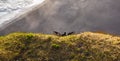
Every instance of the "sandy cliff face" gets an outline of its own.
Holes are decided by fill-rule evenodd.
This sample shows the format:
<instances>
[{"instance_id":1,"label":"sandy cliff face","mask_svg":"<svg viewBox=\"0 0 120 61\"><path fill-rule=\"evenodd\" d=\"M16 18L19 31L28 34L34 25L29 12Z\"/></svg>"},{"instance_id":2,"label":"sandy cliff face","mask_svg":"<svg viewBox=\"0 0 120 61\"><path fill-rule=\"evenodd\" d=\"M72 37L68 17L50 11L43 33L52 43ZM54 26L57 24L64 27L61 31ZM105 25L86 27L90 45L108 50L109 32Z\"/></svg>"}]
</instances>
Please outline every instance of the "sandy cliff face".
<instances>
[{"instance_id":1,"label":"sandy cliff face","mask_svg":"<svg viewBox=\"0 0 120 61\"><path fill-rule=\"evenodd\" d=\"M116 1L110 0L46 0L45 4L41 5L43 6L38 7L27 13L26 13L24 17L19 17L19 21L18 19L14 19L17 20L17 21L4 28L0 33L2 36L2 34L6 34L12 32L20 31L27 32L37 32L50 33L55 30L61 32L67 31L65 32L73 31L77 32L88 31L102 31L110 33L120 34L119 32L120 30L118 27L120 26L119 23L120 23L119 18L120 20L120 4L119 6L120 0L114 0Z\"/></svg>"}]
</instances>

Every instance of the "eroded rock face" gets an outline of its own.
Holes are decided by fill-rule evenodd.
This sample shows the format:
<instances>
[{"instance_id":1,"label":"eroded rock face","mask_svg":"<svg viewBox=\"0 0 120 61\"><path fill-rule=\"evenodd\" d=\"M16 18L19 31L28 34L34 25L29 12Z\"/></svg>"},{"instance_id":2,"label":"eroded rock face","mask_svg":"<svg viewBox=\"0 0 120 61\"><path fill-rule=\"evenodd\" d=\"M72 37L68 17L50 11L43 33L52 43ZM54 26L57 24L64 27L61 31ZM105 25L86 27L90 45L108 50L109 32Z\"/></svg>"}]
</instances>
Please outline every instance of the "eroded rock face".
<instances>
[{"instance_id":1,"label":"eroded rock face","mask_svg":"<svg viewBox=\"0 0 120 61\"><path fill-rule=\"evenodd\" d=\"M46 0L46 3L40 7L35 10L34 10L31 12L27 13L27 15L23 17L19 20L15 19L18 20L7 27L3 30L1 30L0 34L6 34L12 32L20 31L27 32L35 32L50 33L55 30L61 32L69 32L73 31L77 32L90 31L101 31L110 33L115 34L120 34L119 31L120 31L119 26L120 20L120 4L119 6L120 0Z\"/></svg>"}]
</instances>

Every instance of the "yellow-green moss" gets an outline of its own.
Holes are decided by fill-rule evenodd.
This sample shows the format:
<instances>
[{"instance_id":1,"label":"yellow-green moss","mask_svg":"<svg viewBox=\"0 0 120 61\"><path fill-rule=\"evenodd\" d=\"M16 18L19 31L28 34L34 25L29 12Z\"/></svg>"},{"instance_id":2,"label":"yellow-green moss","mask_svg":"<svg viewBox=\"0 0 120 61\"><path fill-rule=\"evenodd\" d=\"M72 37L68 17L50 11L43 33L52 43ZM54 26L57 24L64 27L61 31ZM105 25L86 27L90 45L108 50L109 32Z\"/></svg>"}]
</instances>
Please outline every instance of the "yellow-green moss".
<instances>
[{"instance_id":1,"label":"yellow-green moss","mask_svg":"<svg viewBox=\"0 0 120 61\"><path fill-rule=\"evenodd\" d=\"M84 32L84 33L73 35L66 36L62 37L53 35L42 34L24 33L12 33L8 35L0 37L0 61L34 61L120 61L120 37L113 36L106 34L95 33L89 32Z\"/></svg>"}]
</instances>

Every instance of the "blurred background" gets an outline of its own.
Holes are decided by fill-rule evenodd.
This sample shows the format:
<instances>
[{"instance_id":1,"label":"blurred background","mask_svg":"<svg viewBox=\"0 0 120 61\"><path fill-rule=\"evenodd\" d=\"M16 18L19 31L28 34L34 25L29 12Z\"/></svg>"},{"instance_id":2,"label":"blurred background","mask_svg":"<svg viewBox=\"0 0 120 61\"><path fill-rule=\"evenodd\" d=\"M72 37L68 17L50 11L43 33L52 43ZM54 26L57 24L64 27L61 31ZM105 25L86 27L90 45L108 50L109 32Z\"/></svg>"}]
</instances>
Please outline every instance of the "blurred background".
<instances>
[{"instance_id":1,"label":"blurred background","mask_svg":"<svg viewBox=\"0 0 120 61\"><path fill-rule=\"evenodd\" d=\"M0 35L9 34L7 33L16 32L29 32L42 33L51 34L53 30L54 31L57 31L62 33L65 32L69 32L73 31L77 33L88 31L99 32L103 32L113 34L120 35L120 27L119 29L120 23L120 4L120 0L44 0L44 3L42 0L36 0L37 2L36 2L33 0L17 0L13 2L11 1L13 0L0 0L0 21L4 21L4 23L6 23L7 23L7 26L6 24L3 27L3 24L1 25L0 30ZM12 19L7 16L8 14L8 13L12 13L12 15L15 10L15 14L12 18ZM23 14L22 15L20 10L22 10L22 13L25 13ZM6 19L8 19L6 20L11 22L7 22L5 22ZM38 2L42 1L41 3ZM27 6L27 9L23 9L26 8ZM34 5L37 4L39 5ZM17 11L17 16L16 14ZM7 13L7 15L5 14ZM2 22L0 22L1 24ZM5 17L6 16L8 17Z\"/></svg>"}]
</instances>

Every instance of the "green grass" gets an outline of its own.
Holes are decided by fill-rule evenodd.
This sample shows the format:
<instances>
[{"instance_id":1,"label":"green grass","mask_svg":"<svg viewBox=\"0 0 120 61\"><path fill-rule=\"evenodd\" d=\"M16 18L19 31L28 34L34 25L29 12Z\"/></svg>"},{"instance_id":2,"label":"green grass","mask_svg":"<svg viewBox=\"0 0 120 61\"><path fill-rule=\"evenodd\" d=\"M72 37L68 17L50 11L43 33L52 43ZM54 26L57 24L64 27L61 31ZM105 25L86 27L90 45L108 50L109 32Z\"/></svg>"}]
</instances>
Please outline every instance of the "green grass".
<instances>
[{"instance_id":1,"label":"green grass","mask_svg":"<svg viewBox=\"0 0 120 61\"><path fill-rule=\"evenodd\" d=\"M66 36L62 37L54 35L41 34L27 33L12 33L8 35L4 36L0 36L0 61L34 61L120 61L120 37L110 35L106 34L95 33L89 32L84 32L84 33L73 35Z\"/></svg>"}]
</instances>

